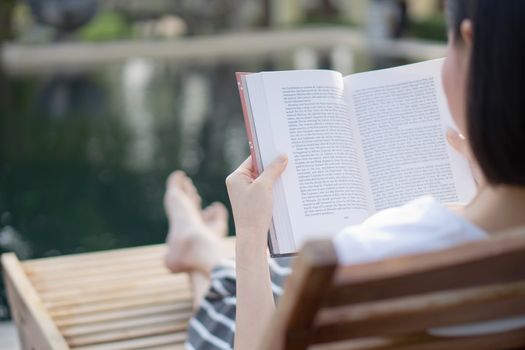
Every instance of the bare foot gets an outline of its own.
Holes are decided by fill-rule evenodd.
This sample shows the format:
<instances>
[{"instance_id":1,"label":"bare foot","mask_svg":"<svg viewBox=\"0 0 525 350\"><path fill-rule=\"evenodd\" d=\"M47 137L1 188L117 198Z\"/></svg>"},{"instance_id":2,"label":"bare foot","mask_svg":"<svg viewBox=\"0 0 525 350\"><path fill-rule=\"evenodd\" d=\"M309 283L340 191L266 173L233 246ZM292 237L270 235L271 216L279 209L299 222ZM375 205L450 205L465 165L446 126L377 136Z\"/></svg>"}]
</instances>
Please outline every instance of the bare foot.
<instances>
[{"instance_id":1,"label":"bare foot","mask_svg":"<svg viewBox=\"0 0 525 350\"><path fill-rule=\"evenodd\" d=\"M203 210L202 214L205 224L216 234L220 237L226 237L228 234L228 212L226 208L222 203L218 202L214 202Z\"/></svg>"},{"instance_id":2,"label":"bare foot","mask_svg":"<svg viewBox=\"0 0 525 350\"><path fill-rule=\"evenodd\" d=\"M211 270L223 257L221 249L222 245L221 237L227 230L226 218L228 213L221 212L224 208L214 204L206 209L205 213L201 211L201 200L191 180L181 171L176 171L169 176L164 200L164 204L169 223L169 232L167 237L168 251L165 258L165 265L173 272L181 272L198 271L208 274Z\"/></svg>"}]
</instances>

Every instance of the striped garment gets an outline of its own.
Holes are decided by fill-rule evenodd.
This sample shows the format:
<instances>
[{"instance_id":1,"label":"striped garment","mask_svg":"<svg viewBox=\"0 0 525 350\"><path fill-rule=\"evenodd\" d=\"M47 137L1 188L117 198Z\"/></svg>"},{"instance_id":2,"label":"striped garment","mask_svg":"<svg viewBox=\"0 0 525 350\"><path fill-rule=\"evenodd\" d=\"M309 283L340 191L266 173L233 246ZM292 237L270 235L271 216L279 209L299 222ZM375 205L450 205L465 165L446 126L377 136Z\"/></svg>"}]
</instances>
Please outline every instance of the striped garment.
<instances>
[{"instance_id":1,"label":"striped garment","mask_svg":"<svg viewBox=\"0 0 525 350\"><path fill-rule=\"evenodd\" d=\"M236 278L235 265L232 260L225 260L212 271L211 278L211 287L194 316L190 319L188 333L188 339L185 345L188 350L233 350L235 330L236 298ZM291 272L290 266L292 258L282 258L272 259L268 259L271 277L273 294L276 301L283 294L283 282Z\"/></svg>"}]
</instances>

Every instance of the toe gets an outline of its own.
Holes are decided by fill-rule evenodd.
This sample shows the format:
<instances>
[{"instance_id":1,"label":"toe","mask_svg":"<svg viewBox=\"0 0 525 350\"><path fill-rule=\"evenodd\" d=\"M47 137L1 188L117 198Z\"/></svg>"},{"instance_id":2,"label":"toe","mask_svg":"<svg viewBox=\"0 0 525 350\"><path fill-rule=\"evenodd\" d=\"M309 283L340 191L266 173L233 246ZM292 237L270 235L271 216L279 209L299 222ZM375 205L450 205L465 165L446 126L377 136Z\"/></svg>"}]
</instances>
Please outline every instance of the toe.
<instances>
[{"instance_id":1,"label":"toe","mask_svg":"<svg viewBox=\"0 0 525 350\"><path fill-rule=\"evenodd\" d=\"M226 207L223 203L219 202L213 202L211 205L214 211L216 216L226 218L228 217L228 211Z\"/></svg>"},{"instance_id":2,"label":"toe","mask_svg":"<svg viewBox=\"0 0 525 350\"><path fill-rule=\"evenodd\" d=\"M219 202L215 202L207 206L204 210L203 208L202 214L205 221L210 221L222 218L227 218L228 214L226 207L221 203Z\"/></svg>"},{"instance_id":3,"label":"toe","mask_svg":"<svg viewBox=\"0 0 525 350\"><path fill-rule=\"evenodd\" d=\"M177 170L170 174L167 179L166 184L167 189L165 194L174 193L179 193L181 192L188 196L195 204L199 209L201 205L201 198L198 193L191 179L187 176L185 172L180 170Z\"/></svg>"},{"instance_id":4,"label":"toe","mask_svg":"<svg viewBox=\"0 0 525 350\"><path fill-rule=\"evenodd\" d=\"M178 187L182 188L183 186L184 179L186 176L184 172L180 170L176 170L169 175L166 182L166 186L169 190L169 188Z\"/></svg>"},{"instance_id":5,"label":"toe","mask_svg":"<svg viewBox=\"0 0 525 350\"><path fill-rule=\"evenodd\" d=\"M225 237L228 233L228 212L225 206L221 203L215 202L204 209L202 213L203 219L209 228L216 234L221 237Z\"/></svg>"},{"instance_id":6,"label":"toe","mask_svg":"<svg viewBox=\"0 0 525 350\"><path fill-rule=\"evenodd\" d=\"M201 206L201 198L196 188L193 183L193 182L190 177L185 176L183 183L183 188L184 190L190 197L194 202L199 209Z\"/></svg>"},{"instance_id":7,"label":"toe","mask_svg":"<svg viewBox=\"0 0 525 350\"><path fill-rule=\"evenodd\" d=\"M217 211L216 207L212 204L203 209L202 214L205 221L211 221L215 219L217 215Z\"/></svg>"}]
</instances>

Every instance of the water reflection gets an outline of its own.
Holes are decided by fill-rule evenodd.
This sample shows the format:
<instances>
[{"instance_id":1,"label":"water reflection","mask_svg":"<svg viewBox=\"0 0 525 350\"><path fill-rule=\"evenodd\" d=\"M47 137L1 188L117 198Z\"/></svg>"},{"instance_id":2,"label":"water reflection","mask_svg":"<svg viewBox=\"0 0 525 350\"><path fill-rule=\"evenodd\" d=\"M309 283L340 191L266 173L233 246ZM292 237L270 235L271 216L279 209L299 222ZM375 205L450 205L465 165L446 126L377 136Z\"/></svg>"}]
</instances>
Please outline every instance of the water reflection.
<instances>
[{"instance_id":1,"label":"water reflection","mask_svg":"<svg viewBox=\"0 0 525 350\"><path fill-rule=\"evenodd\" d=\"M241 110L234 77L234 71L255 71L292 68L319 65L328 66L332 61L348 68L355 63L339 50L332 59L325 57L314 61L312 51L274 60L257 60L250 62L224 62L213 65L201 65L190 62L171 63L136 59L120 64L108 65L89 72L47 75L19 76L7 82L12 95L11 108L0 112L2 146L0 152L0 252L14 251L24 258L39 257L157 243L163 242L167 228L162 206L165 177L175 169L184 169L191 175L202 194L204 204L217 200L228 203L224 180L227 174L247 156L248 152Z\"/></svg>"},{"instance_id":2,"label":"water reflection","mask_svg":"<svg viewBox=\"0 0 525 350\"><path fill-rule=\"evenodd\" d=\"M34 113L46 118L57 120L61 120L75 116L80 116L92 118L96 118L101 116L107 108L107 100L102 87L91 79L90 75L82 74L56 74L43 83L43 85L38 89L35 106L36 109Z\"/></svg>"},{"instance_id":3,"label":"water reflection","mask_svg":"<svg viewBox=\"0 0 525 350\"><path fill-rule=\"evenodd\" d=\"M155 151L154 112L152 108L149 108L147 98L148 93L153 88L152 83L154 71L154 64L145 60L135 59L126 63L123 68L122 77L122 96L124 107L124 111L122 121L127 126L130 133L132 134L126 160L127 168L138 171L146 171L153 166Z\"/></svg>"},{"instance_id":4,"label":"water reflection","mask_svg":"<svg viewBox=\"0 0 525 350\"><path fill-rule=\"evenodd\" d=\"M0 213L9 213L10 219L1 226L10 225L26 239L35 257L159 242L163 240L166 228L161 205L164 179L172 169L182 168L192 174L202 189L204 200L226 199L223 182L224 175L247 154L243 127L233 79L234 65L221 65L213 67L161 64L140 60L133 60L121 65L111 66L81 75L65 75L24 77L11 80L12 89L17 92L12 114L2 112L3 138ZM250 65L247 69L259 69Z\"/></svg>"}]
</instances>

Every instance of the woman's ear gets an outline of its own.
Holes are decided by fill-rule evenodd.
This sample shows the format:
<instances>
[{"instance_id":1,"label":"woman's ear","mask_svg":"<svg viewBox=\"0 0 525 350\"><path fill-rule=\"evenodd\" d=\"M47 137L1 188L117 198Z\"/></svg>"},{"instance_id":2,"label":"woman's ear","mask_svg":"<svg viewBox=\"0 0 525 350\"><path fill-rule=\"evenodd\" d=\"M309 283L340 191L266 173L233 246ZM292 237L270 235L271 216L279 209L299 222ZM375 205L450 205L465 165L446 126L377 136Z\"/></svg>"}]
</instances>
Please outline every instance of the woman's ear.
<instances>
[{"instance_id":1,"label":"woman's ear","mask_svg":"<svg viewBox=\"0 0 525 350\"><path fill-rule=\"evenodd\" d=\"M465 19L461 22L460 29L460 34L463 41L467 46L468 47L472 47L473 39L473 30L472 21L469 19Z\"/></svg>"}]
</instances>

